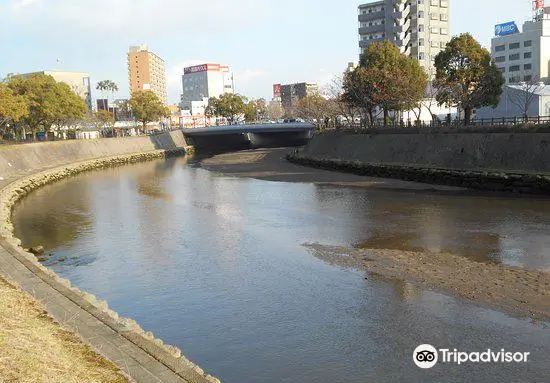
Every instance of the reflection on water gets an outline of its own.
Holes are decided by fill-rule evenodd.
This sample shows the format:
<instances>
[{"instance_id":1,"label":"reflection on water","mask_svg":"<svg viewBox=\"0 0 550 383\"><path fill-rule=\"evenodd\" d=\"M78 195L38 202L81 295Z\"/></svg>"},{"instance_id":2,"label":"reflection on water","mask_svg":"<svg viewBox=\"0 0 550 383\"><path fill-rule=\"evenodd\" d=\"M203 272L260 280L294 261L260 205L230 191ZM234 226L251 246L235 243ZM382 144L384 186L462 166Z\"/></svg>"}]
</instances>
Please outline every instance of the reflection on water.
<instances>
[{"instance_id":1,"label":"reflection on water","mask_svg":"<svg viewBox=\"0 0 550 383\"><path fill-rule=\"evenodd\" d=\"M478 262L485 262L502 263L500 234L478 232L469 232L461 233L463 238L453 237L449 238L446 233L442 233L438 230L428 233L411 232L395 233L391 233L379 232L375 230L371 233L369 238L353 247L361 249L385 249L420 252L425 251L449 253L458 254Z\"/></svg>"},{"instance_id":2,"label":"reflection on water","mask_svg":"<svg viewBox=\"0 0 550 383\"><path fill-rule=\"evenodd\" d=\"M550 334L545 328L447 296L423 290L404 282L385 279L315 258L302 244L323 243L348 247L362 242L363 246L404 249L417 248L448 250L471 257L534 268L550 268L549 209L545 201L433 195L272 182L229 178L187 166L184 158L128 166L85 174L42 188L21 202L15 211L16 233L27 246L42 245L51 253L50 267L76 285L106 299L119 314L134 318L145 328L183 349L184 354L225 382L269 382L468 381L543 381L549 376ZM533 362L525 365L442 365L429 371L418 370L412 362L411 352L421 343L466 350L507 349L533 352Z\"/></svg>"}]
</instances>

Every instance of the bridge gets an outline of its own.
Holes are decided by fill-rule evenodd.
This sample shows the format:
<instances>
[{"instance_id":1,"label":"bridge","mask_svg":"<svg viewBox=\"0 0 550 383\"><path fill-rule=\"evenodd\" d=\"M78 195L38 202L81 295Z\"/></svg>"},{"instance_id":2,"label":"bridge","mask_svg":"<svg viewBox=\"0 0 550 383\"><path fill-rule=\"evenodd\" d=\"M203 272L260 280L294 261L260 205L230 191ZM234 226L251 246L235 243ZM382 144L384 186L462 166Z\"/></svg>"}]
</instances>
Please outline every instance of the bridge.
<instances>
[{"instance_id":1,"label":"bridge","mask_svg":"<svg viewBox=\"0 0 550 383\"><path fill-rule=\"evenodd\" d=\"M217 126L201 128L195 128L183 129L182 132L189 144L194 146L199 150L217 151L218 150L231 150L252 148L267 147L299 146L304 145L309 141L316 127L312 124L304 123L285 123L281 124L262 124L240 125Z\"/></svg>"}]
</instances>

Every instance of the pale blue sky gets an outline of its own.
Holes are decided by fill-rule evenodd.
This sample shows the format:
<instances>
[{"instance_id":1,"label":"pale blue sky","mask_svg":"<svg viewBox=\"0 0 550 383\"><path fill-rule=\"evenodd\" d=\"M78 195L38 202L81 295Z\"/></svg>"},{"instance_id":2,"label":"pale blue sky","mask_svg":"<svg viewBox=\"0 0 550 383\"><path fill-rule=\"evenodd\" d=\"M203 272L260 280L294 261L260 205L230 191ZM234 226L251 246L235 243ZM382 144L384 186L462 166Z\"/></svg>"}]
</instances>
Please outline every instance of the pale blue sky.
<instances>
[{"instance_id":1,"label":"pale blue sky","mask_svg":"<svg viewBox=\"0 0 550 383\"><path fill-rule=\"evenodd\" d=\"M348 62L358 60L357 6L365 1L343 0L209 0L196 1L184 0L0 0L0 78L7 74L52 69L90 72L93 84L102 79L112 79L120 86L119 97L128 97L128 81L126 55L129 45L148 44L150 49L166 61L169 103L178 102L181 91L181 74L183 66L208 61L232 65L237 91L249 97L270 97L272 84L306 81L326 84L333 75L344 70ZM520 25L531 16L531 0L451 0L451 28L453 35L469 31L484 45L489 47L495 24L515 20Z\"/></svg>"}]
</instances>

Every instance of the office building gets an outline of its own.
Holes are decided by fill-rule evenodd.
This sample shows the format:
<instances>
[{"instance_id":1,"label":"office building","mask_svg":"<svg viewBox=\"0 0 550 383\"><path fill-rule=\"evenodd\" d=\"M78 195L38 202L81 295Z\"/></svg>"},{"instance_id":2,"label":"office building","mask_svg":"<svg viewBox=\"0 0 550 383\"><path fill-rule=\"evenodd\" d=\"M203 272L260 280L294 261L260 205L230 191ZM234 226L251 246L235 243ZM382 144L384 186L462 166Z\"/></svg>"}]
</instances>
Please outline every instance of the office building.
<instances>
[{"instance_id":1,"label":"office building","mask_svg":"<svg viewBox=\"0 0 550 383\"><path fill-rule=\"evenodd\" d=\"M204 113L204 108L208 103L208 98L217 97L225 93L234 93L234 84L233 75L229 66L213 63L205 63L207 64L198 65L184 68L184 73L182 77L182 86L183 90L180 107L184 110L191 111L192 115L199 113Z\"/></svg>"},{"instance_id":2,"label":"office building","mask_svg":"<svg viewBox=\"0 0 550 383\"><path fill-rule=\"evenodd\" d=\"M89 110L92 110L92 105L91 88L90 77L88 73L81 72L59 71L46 70L23 74L19 76L29 76L35 74L49 75L54 78L55 81L65 83L79 96L84 100Z\"/></svg>"},{"instance_id":3,"label":"office building","mask_svg":"<svg viewBox=\"0 0 550 383\"><path fill-rule=\"evenodd\" d=\"M287 113L291 113L292 109L296 106L296 102L300 99L313 94L318 93L318 85L304 82L292 84L282 85L279 86L280 98L282 106Z\"/></svg>"},{"instance_id":4,"label":"office building","mask_svg":"<svg viewBox=\"0 0 550 383\"><path fill-rule=\"evenodd\" d=\"M491 47L491 54L496 64L503 73L506 80L506 84L514 84L524 81L529 82L533 81L536 82L540 81L549 83L550 51L550 7L542 8L535 13L533 20L524 23L521 33L513 21L495 26L495 36L492 40Z\"/></svg>"},{"instance_id":5,"label":"office building","mask_svg":"<svg viewBox=\"0 0 550 383\"><path fill-rule=\"evenodd\" d=\"M131 46L127 55L128 61L128 68L130 88L131 93L140 90L150 90L154 92L162 103L167 105L166 76L166 72L164 60L148 50L147 45L141 45L139 46Z\"/></svg>"},{"instance_id":6,"label":"office building","mask_svg":"<svg viewBox=\"0 0 550 383\"><path fill-rule=\"evenodd\" d=\"M443 49L450 40L450 10L449 6L450 0L420 0L416 1L394 0L383 0L360 5L358 9L360 56L370 44L384 40L388 40L397 45L401 52L416 58L431 77L435 76L434 61L435 56Z\"/></svg>"}]
</instances>

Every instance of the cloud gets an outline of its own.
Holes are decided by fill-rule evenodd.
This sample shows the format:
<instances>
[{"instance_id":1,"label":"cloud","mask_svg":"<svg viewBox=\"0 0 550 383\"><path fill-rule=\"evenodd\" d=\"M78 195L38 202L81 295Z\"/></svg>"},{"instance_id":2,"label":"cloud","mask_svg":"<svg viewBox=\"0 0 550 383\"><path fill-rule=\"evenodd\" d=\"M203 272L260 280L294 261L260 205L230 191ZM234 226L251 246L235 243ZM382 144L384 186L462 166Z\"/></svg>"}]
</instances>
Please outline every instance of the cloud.
<instances>
[{"instance_id":1,"label":"cloud","mask_svg":"<svg viewBox=\"0 0 550 383\"><path fill-rule=\"evenodd\" d=\"M38 0L15 0L13 1L12 2L14 7L17 8L22 8L37 3Z\"/></svg>"}]
</instances>

